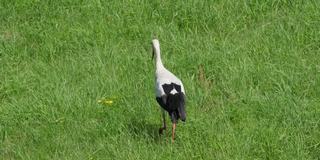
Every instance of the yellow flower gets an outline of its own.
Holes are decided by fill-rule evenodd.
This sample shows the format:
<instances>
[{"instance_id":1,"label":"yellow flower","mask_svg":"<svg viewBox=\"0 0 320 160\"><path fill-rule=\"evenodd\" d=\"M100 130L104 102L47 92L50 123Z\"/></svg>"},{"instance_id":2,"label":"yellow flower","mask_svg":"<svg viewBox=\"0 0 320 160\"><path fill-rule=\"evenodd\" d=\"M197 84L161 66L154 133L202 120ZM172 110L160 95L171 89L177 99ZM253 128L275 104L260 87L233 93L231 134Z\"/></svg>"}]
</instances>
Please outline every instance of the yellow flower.
<instances>
[{"instance_id":1,"label":"yellow flower","mask_svg":"<svg viewBox=\"0 0 320 160\"><path fill-rule=\"evenodd\" d=\"M96 102L104 104L105 105L111 105L115 102L111 99L104 98L100 99Z\"/></svg>"},{"instance_id":2,"label":"yellow flower","mask_svg":"<svg viewBox=\"0 0 320 160\"><path fill-rule=\"evenodd\" d=\"M109 105L113 104L113 101L111 100L105 100L104 103Z\"/></svg>"}]
</instances>

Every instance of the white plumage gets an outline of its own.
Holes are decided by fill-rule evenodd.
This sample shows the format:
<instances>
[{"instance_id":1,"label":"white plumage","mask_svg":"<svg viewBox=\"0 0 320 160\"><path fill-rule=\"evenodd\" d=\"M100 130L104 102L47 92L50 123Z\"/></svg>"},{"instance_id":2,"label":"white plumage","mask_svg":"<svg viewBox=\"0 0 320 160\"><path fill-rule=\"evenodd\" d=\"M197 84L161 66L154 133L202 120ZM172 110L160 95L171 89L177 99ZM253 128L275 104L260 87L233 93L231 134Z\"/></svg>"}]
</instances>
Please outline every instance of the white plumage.
<instances>
[{"instance_id":1,"label":"white plumage","mask_svg":"<svg viewBox=\"0 0 320 160\"><path fill-rule=\"evenodd\" d=\"M183 121L187 120L186 119L185 106L185 92L184 87L180 79L178 78L164 67L161 59L160 50L160 45L158 40L154 39L153 41L152 39L153 52L153 56L156 56L156 70L155 74L156 82L155 86L156 94L156 99L160 106L161 106L163 113L163 126L159 130L160 135L165 128L166 130L165 115L165 111L167 111L168 112L172 122L173 122L172 139L173 141L174 139L174 135L176 123L180 118Z\"/></svg>"},{"instance_id":2,"label":"white plumage","mask_svg":"<svg viewBox=\"0 0 320 160\"><path fill-rule=\"evenodd\" d=\"M161 59L160 50L160 45L158 40L157 39L153 39L155 40L152 40L153 48L154 53L156 57L156 73L155 71L156 79L156 83L155 87L156 91L156 96L159 97L160 97L165 94L162 87L163 84L168 84L175 83L181 86L181 89L183 93L185 93L183 85L180 79L178 78L172 73L164 67Z\"/></svg>"},{"instance_id":3,"label":"white plumage","mask_svg":"<svg viewBox=\"0 0 320 160\"><path fill-rule=\"evenodd\" d=\"M157 68L156 73L156 87L155 85L156 92L156 96L159 97L163 96L165 93L162 86L164 84L169 84L174 83L181 86L182 93L185 93L183 85L180 79L178 78L169 71L162 66L162 68L160 69Z\"/></svg>"}]
</instances>

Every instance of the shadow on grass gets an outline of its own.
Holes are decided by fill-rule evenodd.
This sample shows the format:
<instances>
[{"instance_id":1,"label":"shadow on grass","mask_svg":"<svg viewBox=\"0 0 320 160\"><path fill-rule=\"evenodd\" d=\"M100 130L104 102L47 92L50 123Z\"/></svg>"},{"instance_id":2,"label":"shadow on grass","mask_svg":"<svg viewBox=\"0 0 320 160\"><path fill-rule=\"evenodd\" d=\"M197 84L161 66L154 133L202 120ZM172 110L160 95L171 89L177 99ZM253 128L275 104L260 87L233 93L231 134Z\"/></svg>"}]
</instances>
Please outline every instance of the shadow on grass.
<instances>
[{"instance_id":1,"label":"shadow on grass","mask_svg":"<svg viewBox=\"0 0 320 160\"><path fill-rule=\"evenodd\" d=\"M132 119L128 124L128 129L130 133L130 135L136 139L149 141L150 142L159 142L166 137L162 137L165 135L159 135L159 124L154 123L150 123L144 120L140 120Z\"/></svg>"}]
</instances>

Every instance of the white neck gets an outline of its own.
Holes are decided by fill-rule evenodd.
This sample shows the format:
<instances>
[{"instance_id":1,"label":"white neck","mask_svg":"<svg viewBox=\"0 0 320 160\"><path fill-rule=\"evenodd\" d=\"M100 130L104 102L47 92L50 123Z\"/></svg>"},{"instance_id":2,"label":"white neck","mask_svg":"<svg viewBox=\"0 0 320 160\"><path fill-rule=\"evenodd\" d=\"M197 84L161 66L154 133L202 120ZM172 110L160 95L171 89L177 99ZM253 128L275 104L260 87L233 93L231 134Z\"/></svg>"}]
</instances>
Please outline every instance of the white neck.
<instances>
[{"instance_id":1,"label":"white neck","mask_svg":"<svg viewBox=\"0 0 320 160\"><path fill-rule=\"evenodd\" d=\"M159 70L165 69L164 68L161 58L160 51L160 45L158 41L159 40L153 40L153 45L154 53L156 57L156 68L157 72Z\"/></svg>"}]
</instances>

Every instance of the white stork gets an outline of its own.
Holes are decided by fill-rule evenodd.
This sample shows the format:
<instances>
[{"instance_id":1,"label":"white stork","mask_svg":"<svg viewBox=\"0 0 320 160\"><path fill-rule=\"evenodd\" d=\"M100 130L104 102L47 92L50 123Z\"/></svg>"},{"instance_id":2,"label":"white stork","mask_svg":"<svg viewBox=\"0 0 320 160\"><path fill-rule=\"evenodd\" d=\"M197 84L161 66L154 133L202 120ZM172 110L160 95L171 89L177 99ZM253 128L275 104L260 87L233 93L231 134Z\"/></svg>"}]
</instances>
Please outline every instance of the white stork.
<instances>
[{"instance_id":1,"label":"white stork","mask_svg":"<svg viewBox=\"0 0 320 160\"><path fill-rule=\"evenodd\" d=\"M160 45L158 39L152 40L153 53L152 57L156 56L156 70L155 75L156 81L155 85L156 93L156 99L159 105L161 106L163 122L163 126L158 130L160 135L166 128L165 111L168 112L172 122L173 123L172 128L172 142L174 142L175 131L177 120L181 119L184 123L186 119L185 104L185 91L182 83L180 79L178 78L172 73L165 68L161 60L160 51Z\"/></svg>"}]
</instances>

